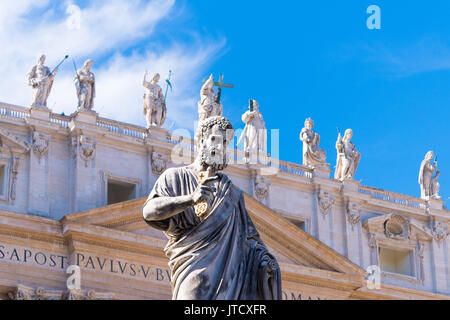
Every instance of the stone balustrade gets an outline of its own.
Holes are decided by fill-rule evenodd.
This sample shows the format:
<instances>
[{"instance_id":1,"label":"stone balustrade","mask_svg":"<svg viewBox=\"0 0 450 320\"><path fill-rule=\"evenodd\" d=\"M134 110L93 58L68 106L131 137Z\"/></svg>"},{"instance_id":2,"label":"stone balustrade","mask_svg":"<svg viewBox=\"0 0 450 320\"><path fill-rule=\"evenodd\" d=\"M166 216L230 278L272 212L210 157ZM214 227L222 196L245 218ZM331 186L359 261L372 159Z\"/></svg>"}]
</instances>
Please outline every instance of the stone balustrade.
<instances>
[{"instance_id":1,"label":"stone balustrade","mask_svg":"<svg viewBox=\"0 0 450 320\"><path fill-rule=\"evenodd\" d=\"M369 195L373 198L378 200L387 201L409 207L420 209L426 209L427 207L425 201L419 198L409 196L402 194L375 188L366 186L361 186L358 188L358 192Z\"/></svg>"}]
</instances>

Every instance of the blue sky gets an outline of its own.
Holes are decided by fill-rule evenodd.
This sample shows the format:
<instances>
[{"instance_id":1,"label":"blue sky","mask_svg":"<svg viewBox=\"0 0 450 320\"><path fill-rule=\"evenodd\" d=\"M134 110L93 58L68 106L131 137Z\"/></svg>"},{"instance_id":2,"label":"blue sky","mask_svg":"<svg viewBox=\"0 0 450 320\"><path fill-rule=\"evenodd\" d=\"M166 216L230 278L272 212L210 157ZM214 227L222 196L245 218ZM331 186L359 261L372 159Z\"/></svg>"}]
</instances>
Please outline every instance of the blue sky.
<instances>
[{"instance_id":1,"label":"blue sky","mask_svg":"<svg viewBox=\"0 0 450 320\"><path fill-rule=\"evenodd\" d=\"M343 131L352 127L354 134L353 141L363 155L355 178L367 185L416 196L421 195L417 179L420 163L429 149L438 154L442 198L447 200L450 195L450 150L449 146L450 94L450 1L433 1L432 5L424 1L240 1L172 0L136 1L114 0L106 2L82 1L17 0L0 2L0 42L11 44L0 52L0 71L7 80L0 82L0 101L23 105L29 104L30 92L24 78L40 52L47 53L47 64L52 66L68 52L80 66L86 58L92 58L98 85L95 109L103 116L141 125L146 122L141 114L143 88L140 84L143 71L160 72L164 79L169 69L173 70L174 92L168 95L168 125L172 130L182 127L192 130L202 79L211 73L217 76L223 72L226 82L234 83L235 89L223 89L224 115L230 118L236 128L243 127L240 116L247 108L249 97L258 100L268 129L280 129L280 159L301 163L301 144L298 137L306 117L312 117L332 168L335 164L336 125ZM74 71L71 61L62 66L48 103L54 111L69 114L75 110L76 98L72 79ZM370 30L366 28L367 6L375 4L381 8L381 30ZM81 13L80 29L67 29L67 7L72 4L80 7Z\"/></svg>"}]
</instances>

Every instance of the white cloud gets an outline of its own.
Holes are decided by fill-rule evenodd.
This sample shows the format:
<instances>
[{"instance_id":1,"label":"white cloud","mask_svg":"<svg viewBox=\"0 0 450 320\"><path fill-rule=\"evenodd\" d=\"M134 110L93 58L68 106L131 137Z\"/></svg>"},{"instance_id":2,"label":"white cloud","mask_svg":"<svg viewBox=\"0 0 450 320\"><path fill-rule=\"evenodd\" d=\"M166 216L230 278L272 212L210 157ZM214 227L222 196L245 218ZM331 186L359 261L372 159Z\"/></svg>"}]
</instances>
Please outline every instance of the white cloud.
<instances>
[{"instance_id":1,"label":"white cloud","mask_svg":"<svg viewBox=\"0 0 450 320\"><path fill-rule=\"evenodd\" d=\"M93 107L101 116L142 125L146 122L142 114L142 97L144 90L141 85L143 72L146 68L150 73L157 72L161 73L161 85L165 89L164 80L169 69L173 70L173 80L174 92L168 95L168 124L172 121L178 126L186 127L185 120L194 121L197 116L196 104L201 83L197 83L198 79L209 71L204 70L225 44L224 39L220 41L196 38L188 45L172 43L162 48L154 43L154 36L158 35L157 23L169 18L175 6L175 0L132 1L122 0L114 0L105 2L93 1L81 9L80 29L68 29L66 8L74 2L67 2L53 8L49 6L49 1L0 1L0 43L7 44L0 52L0 72L3 76L3 80L0 84L0 101L26 106L30 103L31 91L26 84L26 75L40 53L45 53L47 57L46 65L53 67L66 53L71 55L70 61L66 61L56 79L47 104L55 112L73 113L77 102L73 80L74 72L71 58L75 57L79 69L86 58L91 58L95 61L92 69L96 77L97 93ZM148 42L147 50L136 50L130 55L126 50L143 40ZM150 46L159 48L151 51Z\"/></svg>"}]
</instances>

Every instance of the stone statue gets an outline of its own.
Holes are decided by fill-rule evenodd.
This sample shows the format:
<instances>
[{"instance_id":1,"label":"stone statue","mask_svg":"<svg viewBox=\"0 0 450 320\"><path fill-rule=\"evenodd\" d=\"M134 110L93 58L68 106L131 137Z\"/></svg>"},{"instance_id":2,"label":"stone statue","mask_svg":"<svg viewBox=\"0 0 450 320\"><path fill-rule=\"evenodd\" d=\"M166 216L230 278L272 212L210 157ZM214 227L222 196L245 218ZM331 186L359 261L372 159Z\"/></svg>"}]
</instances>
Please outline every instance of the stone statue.
<instances>
[{"instance_id":1,"label":"stone statue","mask_svg":"<svg viewBox=\"0 0 450 320\"><path fill-rule=\"evenodd\" d=\"M161 128L163 126L166 119L166 106L164 96L161 88L158 84L160 77L159 73L155 73L152 78L151 82L146 82L147 70L144 74L142 85L146 88L146 92L144 96L144 100L143 113L146 116L147 128L148 129L153 126Z\"/></svg>"},{"instance_id":2,"label":"stone statue","mask_svg":"<svg viewBox=\"0 0 450 320\"><path fill-rule=\"evenodd\" d=\"M337 155L336 168L334 178L342 181L348 179L350 180L354 178L360 159L360 155L359 151L355 148L354 144L350 141L353 135L353 131L351 129L347 129L344 134L344 137L342 138L339 132L338 137L336 144Z\"/></svg>"},{"instance_id":3,"label":"stone statue","mask_svg":"<svg viewBox=\"0 0 450 320\"><path fill-rule=\"evenodd\" d=\"M231 123L225 117L215 116L200 122L195 138L198 154L194 162L190 166L166 169L157 180L143 208L143 217L150 226L164 231L169 241L164 250L169 259L173 294L173 299L210 300L216 299L225 300L281 299L281 276L278 264L274 256L270 254L262 241L245 208L243 192L235 186L227 176L219 171L225 169L227 164L226 147L234 135Z\"/></svg>"},{"instance_id":4,"label":"stone statue","mask_svg":"<svg viewBox=\"0 0 450 320\"><path fill-rule=\"evenodd\" d=\"M95 93L95 79L94 75L90 70L92 66L93 62L92 60L88 59L84 64L81 69L77 70L77 74L74 79L77 92L78 100L78 109L91 110L93 109Z\"/></svg>"},{"instance_id":5,"label":"stone statue","mask_svg":"<svg viewBox=\"0 0 450 320\"><path fill-rule=\"evenodd\" d=\"M267 132L265 127L265 123L262 115L259 109L259 104L254 100L250 100L249 111L245 112L242 116L242 120L246 125L243 132L245 157L244 161L248 162L248 158L253 155L257 155L260 160L267 158ZM243 139L239 139L239 145L241 140Z\"/></svg>"},{"instance_id":6,"label":"stone statue","mask_svg":"<svg viewBox=\"0 0 450 320\"><path fill-rule=\"evenodd\" d=\"M326 159L326 154L325 150L319 148L320 138L319 134L312 130L314 126L314 122L311 118L307 118L304 123L305 127L301 131L300 135L300 139L303 143L303 166L319 166L323 167L327 166Z\"/></svg>"},{"instance_id":7,"label":"stone statue","mask_svg":"<svg viewBox=\"0 0 450 320\"><path fill-rule=\"evenodd\" d=\"M47 99L50 93L53 83L55 77L58 71L57 67L52 74L51 70L46 66L44 66L46 57L43 53L38 59L37 65L33 66L31 70L27 75L28 79L28 85L32 87L32 100L31 107L40 108L47 108Z\"/></svg>"},{"instance_id":8,"label":"stone statue","mask_svg":"<svg viewBox=\"0 0 450 320\"><path fill-rule=\"evenodd\" d=\"M208 80L204 84L201 89L200 96L201 98L198 104L199 121L202 121L210 117L221 116L223 111L223 107L220 101L218 101L217 97L214 91L214 84L213 75L211 74Z\"/></svg>"},{"instance_id":9,"label":"stone statue","mask_svg":"<svg viewBox=\"0 0 450 320\"><path fill-rule=\"evenodd\" d=\"M433 164L432 160L434 157L434 151L429 151L426 155L420 166L419 177L418 181L420 185L421 189L421 198L426 200L433 199L442 199L438 194L440 185L437 181L441 171L437 170L437 162L436 158Z\"/></svg>"}]
</instances>

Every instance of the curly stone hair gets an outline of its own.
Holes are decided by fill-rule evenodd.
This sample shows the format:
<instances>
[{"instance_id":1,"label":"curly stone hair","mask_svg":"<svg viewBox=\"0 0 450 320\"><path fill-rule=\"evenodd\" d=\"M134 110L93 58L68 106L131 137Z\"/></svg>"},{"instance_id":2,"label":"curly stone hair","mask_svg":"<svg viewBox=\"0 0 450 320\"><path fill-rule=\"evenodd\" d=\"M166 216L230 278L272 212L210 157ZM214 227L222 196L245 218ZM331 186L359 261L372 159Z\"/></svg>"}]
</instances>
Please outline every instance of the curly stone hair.
<instances>
[{"instance_id":1,"label":"curly stone hair","mask_svg":"<svg viewBox=\"0 0 450 320\"><path fill-rule=\"evenodd\" d=\"M206 119L200 122L197 130L195 136L195 143L198 147L198 145L202 140L206 139L208 131L214 126L217 125L224 131L229 130L234 130L232 125L230 121L224 117L220 116L215 116ZM230 141L226 141L225 145Z\"/></svg>"}]
</instances>

